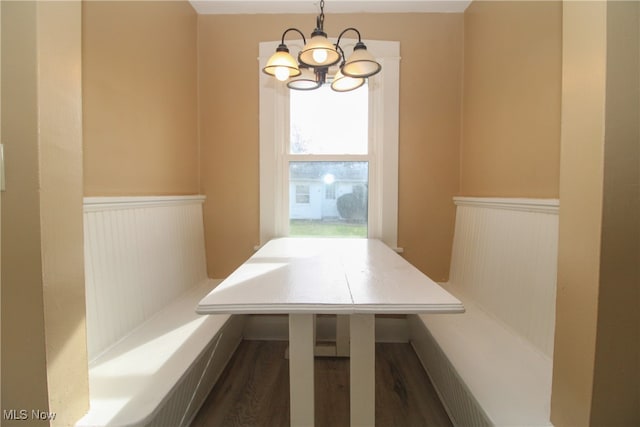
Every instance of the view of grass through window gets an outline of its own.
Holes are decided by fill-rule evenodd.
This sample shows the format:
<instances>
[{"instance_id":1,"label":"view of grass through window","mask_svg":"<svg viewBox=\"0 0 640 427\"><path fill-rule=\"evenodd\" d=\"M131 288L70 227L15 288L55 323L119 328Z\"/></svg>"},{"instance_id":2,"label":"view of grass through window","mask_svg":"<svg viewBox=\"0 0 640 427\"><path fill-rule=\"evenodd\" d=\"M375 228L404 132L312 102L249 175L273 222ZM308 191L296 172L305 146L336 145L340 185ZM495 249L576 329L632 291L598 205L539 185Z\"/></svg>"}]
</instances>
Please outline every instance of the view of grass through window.
<instances>
[{"instance_id":1,"label":"view of grass through window","mask_svg":"<svg viewBox=\"0 0 640 427\"><path fill-rule=\"evenodd\" d=\"M348 93L336 93L326 86L314 91L290 91L289 197L289 235L303 237L315 236L330 237L368 237L368 180L369 174L368 151L368 91L366 85L359 89ZM342 161L343 156L350 159Z\"/></svg>"},{"instance_id":2,"label":"view of grass through window","mask_svg":"<svg viewBox=\"0 0 640 427\"><path fill-rule=\"evenodd\" d=\"M312 162L296 162L289 163L289 196L290 236L367 237L368 197L368 162L353 161L337 162L316 161Z\"/></svg>"}]
</instances>

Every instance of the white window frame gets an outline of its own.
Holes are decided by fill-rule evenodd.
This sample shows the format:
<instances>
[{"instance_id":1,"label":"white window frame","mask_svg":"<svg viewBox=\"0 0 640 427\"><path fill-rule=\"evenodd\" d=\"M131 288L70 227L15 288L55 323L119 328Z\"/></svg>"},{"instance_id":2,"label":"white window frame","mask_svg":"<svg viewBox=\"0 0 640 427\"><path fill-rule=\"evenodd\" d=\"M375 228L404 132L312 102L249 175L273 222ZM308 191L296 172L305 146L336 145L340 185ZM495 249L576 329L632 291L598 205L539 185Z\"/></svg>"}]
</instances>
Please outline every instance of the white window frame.
<instances>
[{"instance_id":1,"label":"white window frame","mask_svg":"<svg viewBox=\"0 0 640 427\"><path fill-rule=\"evenodd\" d=\"M382 65L382 72L369 79L369 200L368 237L380 239L392 248L397 248L398 210L398 139L399 117L399 79L400 45L398 41L363 40L369 50ZM288 235L289 221L289 178L288 174L289 120L289 90L284 84L260 71L281 41L271 41L259 43L260 140L260 246L274 238ZM287 44L294 57L302 46L302 40L286 40ZM349 53L356 41L343 39L340 45ZM331 160L330 156L304 156L303 161ZM351 161L348 155L335 156L337 161Z\"/></svg>"}]
</instances>

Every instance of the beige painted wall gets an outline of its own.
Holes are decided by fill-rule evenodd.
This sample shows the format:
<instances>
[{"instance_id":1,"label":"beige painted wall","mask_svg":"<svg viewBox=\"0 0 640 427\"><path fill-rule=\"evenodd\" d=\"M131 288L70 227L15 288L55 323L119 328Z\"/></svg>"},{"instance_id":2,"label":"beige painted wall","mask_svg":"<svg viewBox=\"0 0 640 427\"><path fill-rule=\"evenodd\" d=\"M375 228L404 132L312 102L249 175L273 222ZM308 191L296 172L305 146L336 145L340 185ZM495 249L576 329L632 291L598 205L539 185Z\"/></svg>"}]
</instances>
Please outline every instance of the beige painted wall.
<instances>
[{"instance_id":1,"label":"beige painted wall","mask_svg":"<svg viewBox=\"0 0 640 427\"><path fill-rule=\"evenodd\" d=\"M563 23L563 114L561 170L558 283L556 309L556 328L552 401L552 422L558 426L589 425L592 389L596 332L602 201L604 114L606 66L606 2L592 2L588 8L577 2L564 4Z\"/></svg>"},{"instance_id":2,"label":"beige painted wall","mask_svg":"<svg viewBox=\"0 0 640 427\"><path fill-rule=\"evenodd\" d=\"M46 381L46 363L44 317L44 303L42 283L42 265L40 255L40 209L38 172L37 99L37 40L36 3L2 2L2 133L6 157L13 160L6 165L6 179L7 191L2 194L2 325L2 409L37 408L48 410L48 391Z\"/></svg>"},{"instance_id":3,"label":"beige painted wall","mask_svg":"<svg viewBox=\"0 0 640 427\"><path fill-rule=\"evenodd\" d=\"M82 232L82 198L81 65L81 3L75 2L2 2L3 35L2 56L2 130L7 161L6 184L2 208L2 364L2 409L27 410L28 422L3 420L3 425L38 425L31 417L31 409L56 412L54 425L70 426L88 410L88 388L86 348L83 245Z\"/></svg>"},{"instance_id":4,"label":"beige painted wall","mask_svg":"<svg viewBox=\"0 0 640 427\"><path fill-rule=\"evenodd\" d=\"M47 380L49 391L49 409L57 415L52 425L66 426L72 424L88 410L88 384L86 344L83 224L82 200L83 194L82 139L82 68L79 60L81 53L82 6L79 2L66 1L62 2L38 2L38 59L39 69L38 88L39 130L41 251L43 271L44 313L47 359Z\"/></svg>"},{"instance_id":5,"label":"beige painted wall","mask_svg":"<svg viewBox=\"0 0 640 427\"><path fill-rule=\"evenodd\" d=\"M325 28L330 36L349 26L357 26L364 38L401 41L400 119L399 234L398 242L405 250L405 257L436 280L447 280L455 211L451 199L459 190L459 139L463 41L463 16L459 14L364 14L360 15L326 15ZM310 33L315 25L315 15L234 15L228 16L199 16L201 175L201 190L208 197L205 206L205 221L209 276L223 278L252 254L254 245L259 244L259 191L258 160L259 154L258 91L258 42L279 40L284 30L291 25Z\"/></svg>"},{"instance_id":6,"label":"beige painted wall","mask_svg":"<svg viewBox=\"0 0 640 427\"><path fill-rule=\"evenodd\" d=\"M552 401L552 422L557 426L594 425L636 426L640 424L640 296L638 287L640 255L640 132L638 127L640 74L639 57L639 11L637 2L565 2L563 10L563 83L560 196L561 203L556 328Z\"/></svg>"},{"instance_id":7,"label":"beige painted wall","mask_svg":"<svg viewBox=\"0 0 640 427\"><path fill-rule=\"evenodd\" d=\"M557 198L559 193L561 58L562 5L560 1L473 1L464 14L464 85L463 118L460 166L460 195L475 196Z\"/></svg>"},{"instance_id":8,"label":"beige painted wall","mask_svg":"<svg viewBox=\"0 0 640 427\"><path fill-rule=\"evenodd\" d=\"M198 192L198 150L196 53L197 49L197 14L186 0L182 1L95 1L83 2L83 44L82 48L84 123L84 192L86 196L125 195L194 194Z\"/></svg>"},{"instance_id":9,"label":"beige painted wall","mask_svg":"<svg viewBox=\"0 0 640 427\"><path fill-rule=\"evenodd\" d=\"M591 419L592 425L640 425L640 179L640 9L639 2L614 2L607 3L607 61L604 168L600 279L598 302L598 326L596 339L594 380Z\"/></svg>"}]
</instances>

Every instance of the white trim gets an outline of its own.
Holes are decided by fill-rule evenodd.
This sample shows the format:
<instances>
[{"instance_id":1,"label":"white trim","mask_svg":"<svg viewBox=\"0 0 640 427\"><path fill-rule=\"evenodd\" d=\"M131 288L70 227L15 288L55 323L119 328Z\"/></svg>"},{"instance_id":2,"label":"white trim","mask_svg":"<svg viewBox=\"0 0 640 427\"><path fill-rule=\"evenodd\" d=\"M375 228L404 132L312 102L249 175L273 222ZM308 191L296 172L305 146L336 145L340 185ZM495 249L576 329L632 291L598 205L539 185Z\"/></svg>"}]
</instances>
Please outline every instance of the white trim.
<instances>
[{"instance_id":1,"label":"white trim","mask_svg":"<svg viewBox=\"0 0 640 427\"><path fill-rule=\"evenodd\" d=\"M326 7L326 13L331 14L356 13L463 13L471 2L471 0L412 0L406 1L390 0L343 0L330 2ZM318 14L318 2L291 0L270 1L260 0L247 1L243 0L226 1L221 0L190 0L191 4L198 14Z\"/></svg>"},{"instance_id":2,"label":"white trim","mask_svg":"<svg viewBox=\"0 0 640 427\"><path fill-rule=\"evenodd\" d=\"M202 205L207 197L203 195L190 195L186 196L136 196L114 197L84 197L83 202L84 212L89 212L118 209L126 209L144 207L177 206L176 205L200 203Z\"/></svg>"},{"instance_id":3,"label":"white trim","mask_svg":"<svg viewBox=\"0 0 640 427\"><path fill-rule=\"evenodd\" d=\"M542 213L555 214L559 213L559 199L543 199L521 198L491 198L469 197L454 197L453 199L456 206L465 206L489 208Z\"/></svg>"},{"instance_id":4,"label":"white trim","mask_svg":"<svg viewBox=\"0 0 640 427\"><path fill-rule=\"evenodd\" d=\"M370 154L358 158L368 157L370 178L369 238L378 238L391 247L397 247L398 171L399 95L399 79L400 43L395 41L364 40L369 50L383 66L383 72L369 79L371 123L383 124L370 128ZM288 184L282 164L286 159L284 142L287 137L284 125L288 119L288 95L286 86L260 71L281 41L259 43L258 72L260 76L260 245L274 238L288 235L288 222L280 220L284 212L288 212ZM302 40L287 40L287 44L293 56L302 48ZM356 40L343 39L341 43L347 52L355 44Z\"/></svg>"},{"instance_id":5,"label":"white trim","mask_svg":"<svg viewBox=\"0 0 640 427\"><path fill-rule=\"evenodd\" d=\"M372 127L370 131L373 137L373 156L375 160L374 171L374 184L378 191L374 196L378 212L373 217L373 222L370 226L370 237L380 239L393 249L397 247L398 216L399 136L399 85L400 79L399 60L399 42L382 42L378 43L366 42L376 48L375 52L382 52L386 55L379 59L383 67L383 72L370 80L372 99L371 114L371 123L382 121L383 125Z\"/></svg>"}]
</instances>

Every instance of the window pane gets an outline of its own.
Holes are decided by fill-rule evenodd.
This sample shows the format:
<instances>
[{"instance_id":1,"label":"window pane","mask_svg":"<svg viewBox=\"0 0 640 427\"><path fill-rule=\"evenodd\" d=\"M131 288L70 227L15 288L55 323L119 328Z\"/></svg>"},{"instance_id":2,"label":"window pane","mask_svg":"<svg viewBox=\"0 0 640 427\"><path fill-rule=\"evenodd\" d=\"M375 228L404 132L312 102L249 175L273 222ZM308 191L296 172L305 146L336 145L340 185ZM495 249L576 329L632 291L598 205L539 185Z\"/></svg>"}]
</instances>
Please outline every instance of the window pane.
<instances>
[{"instance_id":1,"label":"window pane","mask_svg":"<svg viewBox=\"0 0 640 427\"><path fill-rule=\"evenodd\" d=\"M329 85L325 85L317 90L307 91L290 90L290 154L368 154L368 86L366 84L355 91L341 93L331 90Z\"/></svg>"},{"instance_id":2,"label":"window pane","mask_svg":"<svg viewBox=\"0 0 640 427\"><path fill-rule=\"evenodd\" d=\"M296 190L296 195L295 193L296 200L296 204L309 204L310 202L310 186L308 185L297 185L295 186Z\"/></svg>"},{"instance_id":3,"label":"window pane","mask_svg":"<svg viewBox=\"0 0 640 427\"><path fill-rule=\"evenodd\" d=\"M356 161L358 162L289 162L289 200L290 236L362 237L367 237L368 201L368 162Z\"/></svg>"}]
</instances>

